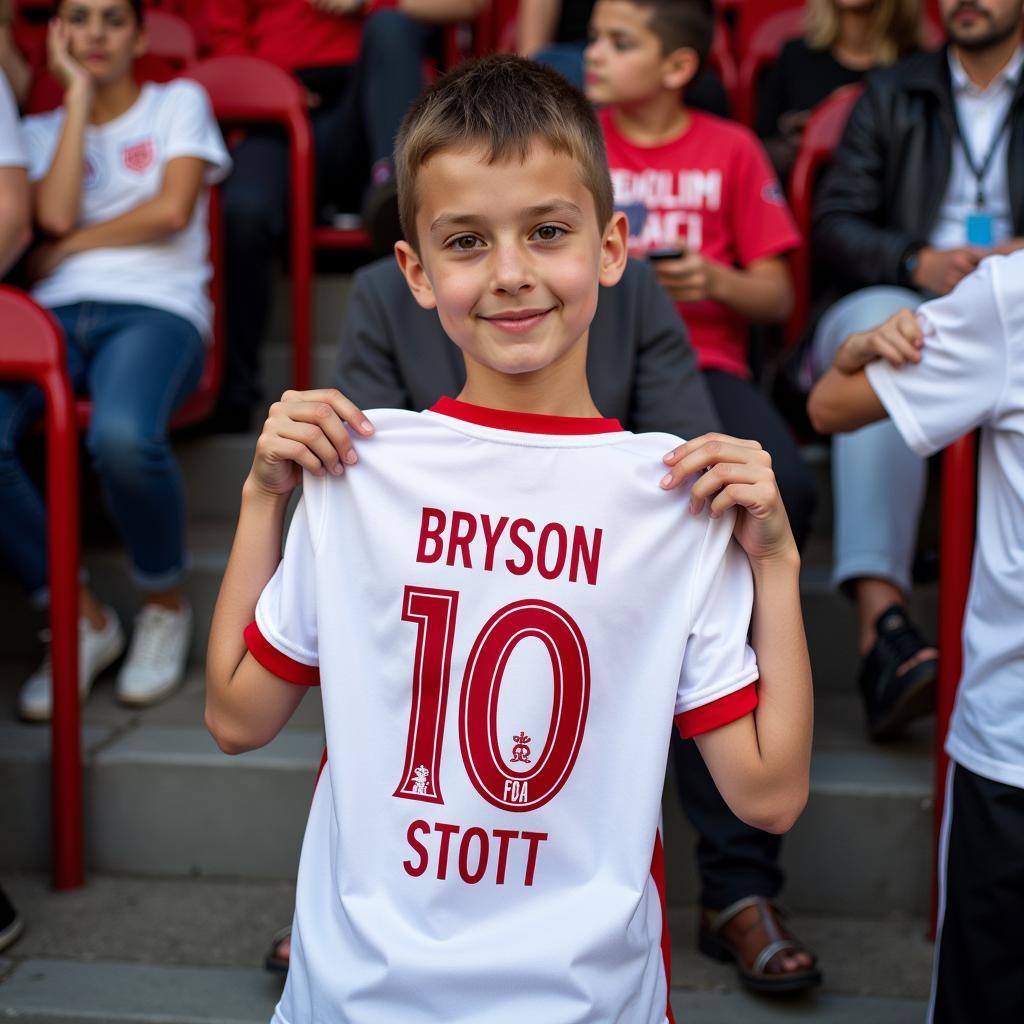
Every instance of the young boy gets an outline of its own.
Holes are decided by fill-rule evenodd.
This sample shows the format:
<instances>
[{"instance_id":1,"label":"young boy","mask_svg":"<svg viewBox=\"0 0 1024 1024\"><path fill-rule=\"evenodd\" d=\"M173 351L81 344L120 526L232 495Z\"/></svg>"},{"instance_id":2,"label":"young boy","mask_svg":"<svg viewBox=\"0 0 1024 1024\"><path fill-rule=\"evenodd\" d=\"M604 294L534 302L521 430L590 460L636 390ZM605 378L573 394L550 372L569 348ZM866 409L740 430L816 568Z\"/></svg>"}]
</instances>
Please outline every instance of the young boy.
<instances>
[{"instance_id":1,"label":"young boy","mask_svg":"<svg viewBox=\"0 0 1024 1024\"><path fill-rule=\"evenodd\" d=\"M659 278L686 322L702 371L726 433L755 438L772 452L783 498L799 546L807 536L815 500L815 484L778 412L752 383L748 357L748 337L751 323L782 323L792 307L792 287L785 255L799 244L799 237L769 160L756 136L744 126L686 106L685 96L710 50L714 29L712 0L597 0L591 17L585 76L587 97L602 107L601 117L617 207L628 214L632 255L652 255Z\"/></svg>"},{"instance_id":2,"label":"young boy","mask_svg":"<svg viewBox=\"0 0 1024 1024\"><path fill-rule=\"evenodd\" d=\"M617 282L626 258L625 218L615 214L599 126L584 97L554 72L512 56L460 66L414 103L395 146L405 239L395 252L414 296L437 315L466 360L466 388L424 413L378 410L374 428L335 392L288 393L271 408L243 494L239 526L213 621L208 667L207 723L222 749L237 752L267 743L285 723L309 685L321 683L329 758L317 784L300 864L289 978L274 1022L357 1021L361 1024L615 1020L660 1024L671 1017L658 822L671 719L698 741L718 785L737 812L760 827L784 831L807 799L812 695L796 585L799 559L765 453L754 443L712 434L685 444L665 434L633 435L598 414L585 382L587 335L600 286ZM304 491L280 559L284 507L301 478ZM689 490L690 515L673 488L705 471ZM358 455L343 434L342 420L358 429ZM754 651L745 644L752 603Z\"/></svg>"},{"instance_id":3,"label":"young boy","mask_svg":"<svg viewBox=\"0 0 1024 1024\"><path fill-rule=\"evenodd\" d=\"M1024 961L1018 928L1024 909L1024 575L1024 253L988 258L949 294L919 307L916 315L905 309L877 328L849 335L837 352L835 365L823 376L809 398L808 411L819 432L851 431L890 415L906 443L921 456L931 455L969 431L981 428L976 544L964 631L963 670L946 744L950 759L940 857L941 898L939 928L929 1021L940 1024L971 1020L1007 1024L1024 1019Z\"/></svg>"}]
</instances>

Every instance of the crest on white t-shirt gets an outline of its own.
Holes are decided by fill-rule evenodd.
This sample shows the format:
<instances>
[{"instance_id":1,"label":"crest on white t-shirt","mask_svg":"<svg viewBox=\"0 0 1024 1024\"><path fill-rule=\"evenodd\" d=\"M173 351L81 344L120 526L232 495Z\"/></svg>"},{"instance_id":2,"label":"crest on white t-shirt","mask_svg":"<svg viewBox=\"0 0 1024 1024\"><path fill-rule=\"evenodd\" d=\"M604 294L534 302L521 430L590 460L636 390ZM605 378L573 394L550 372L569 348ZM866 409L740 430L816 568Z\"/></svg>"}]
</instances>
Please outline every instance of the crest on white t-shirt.
<instances>
[{"instance_id":1,"label":"crest on white t-shirt","mask_svg":"<svg viewBox=\"0 0 1024 1024\"><path fill-rule=\"evenodd\" d=\"M124 166L127 170L136 173L143 173L153 165L155 158L155 146L153 140L149 138L136 143L126 144L122 149L122 158Z\"/></svg>"}]
</instances>

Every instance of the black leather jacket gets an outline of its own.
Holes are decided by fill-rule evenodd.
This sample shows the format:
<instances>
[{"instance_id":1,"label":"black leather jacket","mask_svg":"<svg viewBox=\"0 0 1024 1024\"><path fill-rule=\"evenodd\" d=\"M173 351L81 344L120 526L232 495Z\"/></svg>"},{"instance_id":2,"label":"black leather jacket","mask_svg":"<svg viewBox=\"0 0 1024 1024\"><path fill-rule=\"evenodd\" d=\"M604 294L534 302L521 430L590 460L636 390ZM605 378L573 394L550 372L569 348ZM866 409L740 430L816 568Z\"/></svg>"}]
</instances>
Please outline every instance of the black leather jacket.
<instances>
[{"instance_id":1,"label":"black leather jacket","mask_svg":"<svg viewBox=\"0 0 1024 1024\"><path fill-rule=\"evenodd\" d=\"M925 245L936 223L948 182L956 134L947 50L917 54L896 66L869 75L865 93L855 105L831 169L824 178L815 201L813 240L815 259L823 263L830 282L844 292L872 285L901 283L901 259L911 245ZM1014 235L1024 236L1024 74L1014 93L1007 166Z\"/></svg>"}]
</instances>

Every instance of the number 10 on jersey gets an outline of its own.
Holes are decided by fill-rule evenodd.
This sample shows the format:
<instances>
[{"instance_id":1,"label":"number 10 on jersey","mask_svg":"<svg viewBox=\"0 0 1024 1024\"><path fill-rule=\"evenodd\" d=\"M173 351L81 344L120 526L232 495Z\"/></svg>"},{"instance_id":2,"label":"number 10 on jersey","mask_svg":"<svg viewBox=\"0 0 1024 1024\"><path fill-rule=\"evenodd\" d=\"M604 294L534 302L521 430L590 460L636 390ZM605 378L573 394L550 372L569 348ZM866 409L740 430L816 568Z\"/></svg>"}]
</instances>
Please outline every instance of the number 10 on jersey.
<instances>
[{"instance_id":1,"label":"number 10 on jersey","mask_svg":"<svg viewBox=\"0 0 1024 1024\"><path fill-rule=\"evenodd\" d=\"M581 746L586 724L590 691L589 660L585 638L567 611L547 601L528 599L507 604L490 617L476 638L466 662L459 702L459 736L464 767L476 791L491 804L509 811L536 810L554 797L569 778ZM407 586L404 593L402 619L416 625L417 633L412 679L412 698L405 766L395 797L443 804L440 773L459 597L459 592ZM498 733L498 704L506 666L517 645L526 638L538 639L548 651L552 670L552 700L548 736L541 752L526 772L508 769L501 752L510 746Z\"/></svg>"}]
</instances>

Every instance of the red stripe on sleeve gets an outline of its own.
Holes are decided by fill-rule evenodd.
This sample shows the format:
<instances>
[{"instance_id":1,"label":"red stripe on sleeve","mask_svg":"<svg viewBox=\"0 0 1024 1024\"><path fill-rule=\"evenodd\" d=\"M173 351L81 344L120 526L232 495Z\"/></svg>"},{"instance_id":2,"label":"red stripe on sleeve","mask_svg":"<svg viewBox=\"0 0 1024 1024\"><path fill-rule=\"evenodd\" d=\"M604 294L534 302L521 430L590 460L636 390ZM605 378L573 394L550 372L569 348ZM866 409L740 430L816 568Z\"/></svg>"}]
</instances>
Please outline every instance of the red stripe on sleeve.
<instances>
[{"instance_id":1,"label":"red stripe on sleeve","mask_svg":"<svg viewBox=\"0 0 1024 1024\"><path fill-rule=\"evenodd\" d=\"M276 676L295 685L308 686L320 686L319 666L310 666L297 661L277 649L264 637L255 620L245 628L244 637L248 650L259 664Z\"/></svg>"},{"instance_id":2,"label":"red stripe on sleeve","mask_svg":"<svg viewBox=\"0 0 1024 1024\"><path fill-rule=\"evenodd\" d=\"M675 720L676 726L682 738L688 739L730 723L746 715L756 708L758 701L756 681L740 689L707 704L676 715Z\"/></svg>"}]
</instances>

